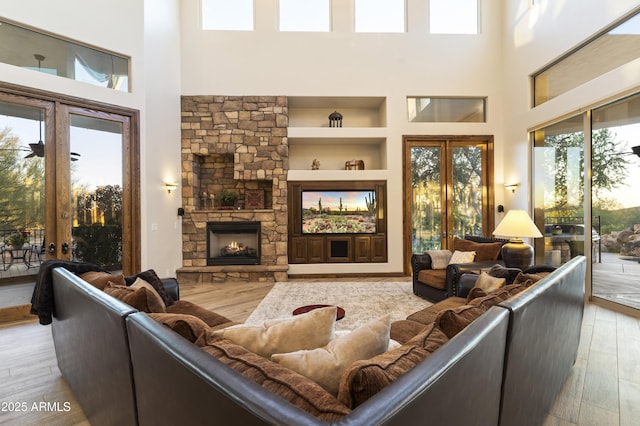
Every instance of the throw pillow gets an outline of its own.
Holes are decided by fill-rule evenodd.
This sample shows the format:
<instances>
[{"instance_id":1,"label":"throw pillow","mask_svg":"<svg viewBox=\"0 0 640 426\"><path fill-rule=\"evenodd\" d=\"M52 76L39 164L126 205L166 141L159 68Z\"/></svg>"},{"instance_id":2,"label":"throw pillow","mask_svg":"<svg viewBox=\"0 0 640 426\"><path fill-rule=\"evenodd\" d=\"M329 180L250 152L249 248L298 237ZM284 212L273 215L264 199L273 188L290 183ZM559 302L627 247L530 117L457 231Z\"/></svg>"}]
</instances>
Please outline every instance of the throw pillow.
<instances>
[{"instance_id":1,"label":"throw pillow","mask_svg":"<svg viewBox=\"0 0 640 426\"><path fill-rule=\"evenodd\" d=\"M153 269L149 269L149 270L141 272L133 276L125 277L126 285L132 285L137 278L142 278L153 286L161 297L164 302L165 306L170 306L173 302L172 298L168 294L161 280L157 275Z\"/></svg>"},{"instance_id":2,"label":"throw pillow","mask_svg":"<svg viewBox=\"0 0 640 426\"><path fill-rule=\"evenodd\" d=\"M475 261L479 262L486 261L497 260L502 247L502 242L488 243L481 243L455 237L453 243L453 250L466 251L476 251L476 256Z\"/></svg>"},{"instance_id":3,"label":"throw pillow","mask_svg":"<svg viewBox=\"0 0 640 426\"><path fill-rule=\"evenodd\" d=\"M103 291L108 282L112 282L118 285L125 285L125 279L123 274L111 274L107 272L91 271L79 275L80 278L88 282L95 287Z\"/></svg>"},{"instance_id":4,"label":"throw pillow","mask_svg":"<svg viewBox=\"0 0 640 426\"><path fill-rule=\"evenodd\" d=\"M136 289L129 287L119 285L109 282L105 288L104 292L140 311L149 313L154 312L164 312L165 307L161 303L159 306L155 297L148 292L146 288L140 287Z\"/></svg>"},{"instance_id":5,"label":"throw pillow","mask_svg":"<svg viewBox=\"0 0 640 426\"><path fill-rule=\"evenodd\" d=\"M179 334L183 337L192 342L194 342L198 339L200 335L209 329L209 328L205 322L194 316L181 314L159 313L149 313L148 315L153 319L168 327Z\"/></svg>"},{"instance_id":6,"label":"throw pillow","mask_svg":"<svg viewBox=\"0 0 640 426\"><path fill-rule=\"evenodd\" d=\"M505 278L507 284L511 284L519 273L522 272L519 268L508 268L498 264L492 266L488 272L490 276L498 278Z\"/></svg>"},{"instance_id":7,"label":"throw pillow","mask_svg":"<svg viewBox=\"0 0 640 426\"><path fill-rule=\"evenodd\" d=\"M241 346L215 336L208 332L201 335L195 344L207 353L245 377L319 419L324 422L333 423L349 413L349 409L337 401L335 397L324 390L315 382L270 360L256 354Z\"/></svg>"},{"instance_id":8,"label":"throw pillow","mask_svg":"<svg viewBox=\"0 0 640 426\"><path fill-rule=\"evenodd\" d=\"M166 312L164 301L154 287L149 283L141 278L137 278L135 282L129 287L135 289L144 287L147 291L148 295L156 300L153 302L154 306L161 306L162 308L160 312Z\"/></svg>"},{"instance_id":9,"label":"throw pillow","mask_svg":"<svg viewBox=\"0 0 640 426\"><path fill-rule=\"evenodd\" d=\"M341 379L339 387L338 400L352 409L358 406L403 375L448 341L446 335L437 327L432 324L424 329L421 333L402 346L369 359L355 362L345 371Z\"/></svg>"},{"instance_id":10,"label":"throw pillow","mask_svg":"<svg viewBox=\"0 0 640 426\"><path fill-rule=\"evenodd\" d=\"M452 256L452 252L448 250L428 250L424 253L428 254L431 259L431 269L445 269L449 262Z\"/></svg>"},{"instance_id":11,"label":"throw pillow","mask_svg":"<svg viewBox=\"0 0 640 426\"><path fill-rule=\"evenodd\" d=\"M237 324L226 317L215 312L211 311L192 302L185 300L178 300L166 309L167 313L183 314L192 315L204 321L209 327L222 328Z\"/></svg>"},{"instance_id":12,"label":"throw pillow","mask_svg":"<svg viewBox=\"0 0 640 426\"><path fill-rule=\"evenodd\" d=\"M449 264L457 264L470 263L474 262L475 257L477 253L475 251L465 252L456 250L453 253L449 262Z\"/></svg>"},{"instance_id":13,"label":"throw pillow","mask_svg":"<svg viewBox=\"0 0 640 426\"><path fill-rule=\"evenodd\" d=\"M468 305L463 306L455 309L448 309L439 313L434 322L445 334L450 339L452 338L472 322L485 312L485 309Z\"/></svg>"},{"instance_id":14,"label":"throw pillow","mask_svg":"<svg viewBox=\"0 0 640 426\"><path fill-rule=\"evenodd\" d=\"M522 272L518 274L514 280L513 284L521 284L527 286L529 286L535 283L543 278L543 277L537 274L526 274Z\"/></svg>"},{"instance_id":15,"label":"throw pillow","mask_svg":"<svg viewBox=\"0 0 640 426\"><path fill-rule=\"evenodd\" d=\"M333 339L334 335L337 307L333 306L314 310L291 318L270 320L261 325L242 324L215 331L214 335L227 339L249 350L267 358L276 353L284 353L307 349L313 349L325 346Z\"/></svg>"},{"instance_id":16,"label":"throw pillow","mask_svg":"<svg viewBox=\"0 0 640 426\"><path fill-rule=\"evenodd\" d=\"M311 350L298 351L290 353L274 354L270 359L313 380L333 395L337 395L341 376L348 367L356 361L370 358L386 351L389 344L390 316L387 315L379 319L368 322L350 333L337 338L324 347Z\"/></svg>"},{"instance_id":17,"label":"throw pillow","mask_svg":"<svg viewBox=\"0 0 640 426\"><path fill-rule=\"evenodd\" d=\"M507 279L503 278L499 278L493 277L486 272L482 272L476 281L474 288L478 288L482 289L486 294L501 287L505 285Z\"/></svg>"}]
</instances>

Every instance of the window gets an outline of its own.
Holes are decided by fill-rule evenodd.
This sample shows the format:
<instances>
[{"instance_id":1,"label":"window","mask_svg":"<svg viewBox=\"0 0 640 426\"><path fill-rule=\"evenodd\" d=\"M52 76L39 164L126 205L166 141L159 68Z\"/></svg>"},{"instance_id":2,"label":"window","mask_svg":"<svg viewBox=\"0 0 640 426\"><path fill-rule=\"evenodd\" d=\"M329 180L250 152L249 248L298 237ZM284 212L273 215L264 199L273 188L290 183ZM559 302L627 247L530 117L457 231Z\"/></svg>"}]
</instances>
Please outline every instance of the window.
<instances>
[{"instance_id":1,"label":"window","mask_svg":"<svg viewBox=\"0 0 640 426\"><path fill-rule=\"evenodd\" d=\"M202 0L202 28L205 30L228 30L251 31L254 29L254 4L253 0Z\"/></svg>"},{"instance_id":2,"label":"window","mask_svg":"<svg viewBox=\"0 0 640 426\"><path fill-rule=\"evenodd\" d=\"M478 0L430 0L429 5L429 17L430 33L435 34L478 34Z\"/></svg>"},{"instance_id":3,"label":"window","mask_svg":"<svg viewBox=\"0 0 640 426\"><path fill-rule=\"evenodd\" d=\"M637 14L590 40L558 61L551 64L533 76L534 92L534 106L539 105L614 69L640 57L640 14Z\"/></svg>"},{"instance_id":4,"label":"window","mask_svg":"<svg viewBox=\"0 0 640 426\"><path fill-rule=\"evenodd\" d=\"M355 0L355 32L405 32L405 0Z\"/></svg>"},{"instance_id":5,"label":"window","mask_svg":"<svg viewBox=\"0 0 640 426\"><path fill-rule=\"evenodd\" d=\"M52 75L85 82L120 91L128 92L129 88L129 59L124 56L110 53L57 37L0 20L0 62Z\"/></svg>"},{"instance_id":6,"label":"window","mask_svg":"<svg viewBox=\"0 0 640 426\"><path fill-rule=\"evenodd\" d=\"M407 108L408 120L411 122L486 122L486 98L450 98L442 97L438 98L428 97L407 97Z\"/></svg>"},{"instance_id":7,"label":"window","mask_svg":"<svg viewBox=\"0 0 640 426\"><path fill-rule=\"evenodd\" d=\"M330 8L328 0L279 0L279 27L280 31L305 31L328 32L330 29Z\"/></svg>"}]
</instances>

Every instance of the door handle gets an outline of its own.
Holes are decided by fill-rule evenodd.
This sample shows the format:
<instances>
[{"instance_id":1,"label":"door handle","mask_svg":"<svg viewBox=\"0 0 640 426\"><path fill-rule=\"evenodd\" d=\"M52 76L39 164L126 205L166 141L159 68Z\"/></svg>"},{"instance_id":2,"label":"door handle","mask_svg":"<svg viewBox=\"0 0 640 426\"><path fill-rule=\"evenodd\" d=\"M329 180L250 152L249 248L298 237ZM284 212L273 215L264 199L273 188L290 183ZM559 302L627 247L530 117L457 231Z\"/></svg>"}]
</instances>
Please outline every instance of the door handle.
<instances>
[{"instance_id":1,"label":"door handle","mask_svg":"<svg viewBox=\"0 0 640 426\"><path fill-rule=\"evenodd\" d=\"M67 254L69 250L69 246L68 242L63 242L61 248L61 250L63 254Z\"/></svg>"},{"instance_id":2,"label":"door handle","mask_svg":"<svg viewBox=\"0 0 640 426\"><path fill-rule=\"evenodd\" d=\"M54 255L56 251L56 248L55 243L50 243L48 246L48 253L52 255Z\"/></svg>"}]
</instances>

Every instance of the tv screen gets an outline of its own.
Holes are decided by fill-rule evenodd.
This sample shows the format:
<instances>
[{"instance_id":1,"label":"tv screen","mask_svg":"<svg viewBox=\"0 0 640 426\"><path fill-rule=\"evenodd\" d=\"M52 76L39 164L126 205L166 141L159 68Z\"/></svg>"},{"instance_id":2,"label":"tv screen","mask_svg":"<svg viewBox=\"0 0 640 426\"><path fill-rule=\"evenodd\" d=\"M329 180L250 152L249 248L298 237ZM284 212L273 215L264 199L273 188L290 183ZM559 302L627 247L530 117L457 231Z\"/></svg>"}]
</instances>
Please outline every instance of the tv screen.
<instances>
[{"instance_id":1,"label":"tv screen","mask_svg":"<svg viewBox=\"0 0 640 426\"><path fill-rule=\"evenodd\" d=\"M302 194L302 234L348 234L352 233L365 234L376 233L376 195L374 190L321 191L305 190Z\"/></svg>"}]
</instances>

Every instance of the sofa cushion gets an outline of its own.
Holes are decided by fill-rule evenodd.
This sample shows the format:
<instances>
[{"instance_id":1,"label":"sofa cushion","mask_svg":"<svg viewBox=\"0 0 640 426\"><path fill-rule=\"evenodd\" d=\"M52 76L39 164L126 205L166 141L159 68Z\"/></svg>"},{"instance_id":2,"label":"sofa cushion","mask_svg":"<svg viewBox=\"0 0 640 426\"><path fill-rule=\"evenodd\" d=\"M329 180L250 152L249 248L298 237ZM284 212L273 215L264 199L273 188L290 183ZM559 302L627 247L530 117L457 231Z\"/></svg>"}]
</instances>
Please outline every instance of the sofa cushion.
<instances>
[{"instance_id":1,"label":"sofa cushion","mask_svg":"<svg viewBox=\"0 0 640 426\"><path fill-rule=\"evenodd\" d=\"M457 297L450 297L436 303L428 307L418 311L408 316L407 315L407 320L418 322L427 325L433 322L438 314L442 311L447 309L456 308L466 304L465 298Z\"/></svg>"},{"instance_id":2,"label":"sofa cushion","mask_svg":"<svg viewBox=\"0 0 640 426\"><path fill-rule=\"evenodd\" d=\"M401 347L384 353L367 360L357 361L346 370L341 379L338 396L338 400L350 408L355 408L361 404L414 367L442 345L447 342L448 338L437 326L431 324L418 335Z\"/></svg>"},{"instance_id":3,"label":"sofa cushion","mask_svg":"<svg viewBox=\"0 0 640 426\"><path fill-rule=\"evenodd\" d=\"M348 367L356 361L370 358L386 351L389 345L390 315L366 323L349 333L335 339L325 346L320 348L273 355L270 359L313 380L333 395L337 395L341 376Z\"/></svg>"},{"instance_id":4,"label":"sofa cushion","mask_svg":"<svg viewBox=\"0 0 640 426\"><path fill-rule=\"evenodd\" d=\"M166 306L170 306L173 302L172 298L168 294L162 282L153 269L149 269L149 270L141 272L133 276L129 276L125 277L126 284L129 285L133 284L137 278L141 278L152 285L156 290L161 297L165 305Z\"/></svg>"},{"instance_id":5,"label":"sofa cushion","mask_svg":"<svg viewBox=\"0 0 640 426\"><path fill-rule=\"evenodd\" d=\"M453 246L453 250L468 251L476 251L475 262L497 260L502 246L502 242L488 243L480 243L460 238L454 237Z\"/></svg>"},{"instance_id":6,"label":"sofa cushion","mask_svg":"<svg viewBox=\"0 0 640 426\"><path fill-rule=\"evenodd\" d=\"M526 286L530 286L545 277L544 276L539 274L528 274L521 272L515 278L513 282L515 284L521 284Z\"/></svg>"},{"instance_id":7,"label":"sofa cushion","mask_svg":"<svg viewBox=\"0 0 640 426\"><path fill-rule=\"evenodd\" d=\"M418 272L418 281L431 287L437 288L443 290L447 290L446 279L446 270L442 269L423 269Z\"/></svg>"},{"instance_id":8,"label":"sofa cushion","mask_svg":"<svg viewBox=\"0 0 640 426\"><path fill-rule=\"evenodd\" d=\"M211 332L206 332L194 343L212 356L244 376L303 410L320 419L327 422L335 422L350 412L349 408L342 404L333 396L312 380L227 340L215 335Z\"/></svg>"},{"instance_id":9,"label":"sofa cushion","mask_svg":"<svg viewBox=\"0 0 640 426\"><path fill-rule=\"evenodd\" d=\"M476 255L476 251L463 251L455 250L452 255L450 259L449 264L459 264L470 263L474 262Z\"/></svg>"},{"instance_id":10,"label":"sofa cushion","mask_svg":"<svg viewBox=\"0 0 640 426\"><path fill-rule=\"evenodd\" d=\"M269 320L260 325L242 324L215 331L214 334L231 341L248 349L253 352L270 359L273 354L291 352L308 349L315 349L327 345L334 337L337 307L331 306L318 309L290 318Z\"/></svg>"},{"instance_id":11,"label":"sofa cushion","mask_svg":"<svg viewBox=\"0 0 640 426\"><path fill-rule=\"evenodd\" d=\"M178 300L166 309L166 313L185 314L192 315L202 320L211 328L216 329L226 327L237 324L224 316L204 308L187 300Z\"/></svg>"},{"instance_id":12,"label":"sofa cushion","mask_svg":"<svg viewBox=\"0 0 640 426\"><path fill-rule=\"evenodd\" d=\"M149 313L149 317L150 317L171 329L193 343L198 339L200 335L209 329L209 326L202 320L192 315L165 313Z\"/></svg>"},{"instance_id":13,"label":"sofa cushion","mask_svg":"<svg viewBox=\"0 0 640 426\"><path fill-rule=\"evenodd\" d=\"M90 271L79 275L80 278L88 282L95 287L103 291L109 281L117 285L125 286L125 279L123 274L111 274L107 272L94 271Z\"/></svg>"},{"instance_id":14,"label":"sofa cushion","mask_svg":"<svg viewBox=\"0 0 640 426\"><path fill-rule=\"evenodd\" d=\"M431 260L431 269L445 269L449 263L452 255L452 252L448 250L428 250L424 253L428 254Z\"/></svg>"},{"instance_id":15,"label":"sofa cushion","mask_svg":"<svg viewBox=\"0 0 640 426\"><path fill-rule=\"evenodd\" d=\"M414 337L425 329L426 325L422 323L406 319L407 320L400 320L392 322L390 328L390 338L400 343L401 344L405 344L409 340Z\"/></svg>"},{"instance_id":16,"label":"sofa cushion","mask_svg":"<svg viewBox=\"0 0 640 426\"><path fill-rule=\"evenodd\" d=\"M469 305L464 305L458 308L445 310L439 313L434 322L445 334L448 338L452 338L486 311L483 308Z\"/></svg>"},{"instance_id":17,"label":"sofa cushion","mask_svg":"<svg viewBox=\"0 0 640 426\"><path fill-rule=\"evenodd\" d=\"M156 312L165 312L165 306L161 303L159 304L157 299L144 287L134 288L114 284L110 282L105 287L104 292L118 299L136 309L147 313Z\"/></svg>"},{"instance_id":18,"label":"sofa cushion","mask_svg":"<svg viewBox=\"0 0 640 426\"><path fill-rule=\"evenodd\" d=\"M474 288L479 288L488 293L501 287L505 285L507 279L494 277L485 272L481 272L481 273L476 281Z\"/></svg>"}]
</instances>

